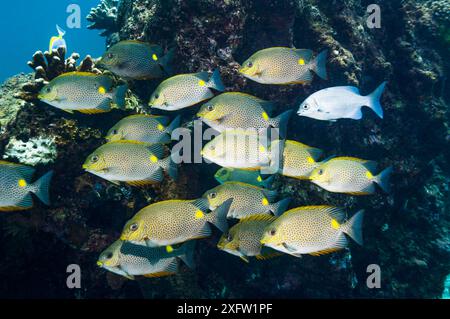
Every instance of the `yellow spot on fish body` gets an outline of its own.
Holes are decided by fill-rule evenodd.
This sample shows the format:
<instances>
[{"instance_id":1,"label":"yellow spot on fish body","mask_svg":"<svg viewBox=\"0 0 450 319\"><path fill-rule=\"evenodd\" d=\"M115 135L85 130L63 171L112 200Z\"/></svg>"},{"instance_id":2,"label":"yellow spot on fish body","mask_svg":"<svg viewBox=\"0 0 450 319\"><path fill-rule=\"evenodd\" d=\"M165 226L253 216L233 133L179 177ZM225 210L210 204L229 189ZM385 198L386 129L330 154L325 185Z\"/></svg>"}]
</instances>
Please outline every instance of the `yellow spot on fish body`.
<instances>
[{"instance_id":1,"label":"yellow spot on fish body","mask_svg":"<svg viewBox=\"0 0 450 319\"><path fill-rule=\"evenodd\" d=\"M267 113L265 111L264 113L263 111L262 116L265 121L268 121L269 119L269 117Z\"/></svg>"},{"instance_id":2,"label":"yellow spot on fish body","mask_svg":"<svg viewBox=\"0 0 450 319\"><path fill-rule=\"evenodd\" d=\"M369 171L366 172L366 176L369 180L373 179L374 175L373 177L373 174Z\"/></svg>"},{"instance_id":3,"label":"yellow spot on fish body","mask_svg":"<svg viewBox=\"0 0 450 319\"><path fill-rule=\"evenodd\" d=\"M162 132L163 130L164 132L165 128L162 124L158 124L157 129Z\"/></svg>"},{"instance_id":4,"label":"yellow spot on fish body","mask_svg":"<svg viewBox=\"0 0 450 319\"><path fill-rule=\"evenodd\" d=\"M307 162L312 164L316 162L315 161L312 157L308 157L307 160Z\"/></svg>"},{"instance_id":5,"label":"yellow spot on fish body","mask_svg":"<svg viewBox=\"0 0 450 319\"><path fill-rule=\"evenodd\" d=\"M258 176L257 179L258 182L262 182L262 177L260 176Z\"/></svg>"},{"instance_id":6,"label":"yellow spot on fish body","mask_svg":"<svg viewBox=\"0 0 450 319\"><path fill-rule=\"evenodd\" d=\"M301 58L301 59L298 60L298 64L301 65L305 65L305 60Z\"/></svg>"},{"instance_id":7,"label":"yellow spot on fish body","mask_svg":"<svg viewBox=\"0 0 450 319\"><path fill-rule=\"evenodd\" d=\"M263 198L262 203L263 206L268 206L269 204L269 202L267 198Z\"/></svg>"},{"instance_id":8,"label":"yellow spot on fish body","mask_svg":"<svg viewBox=\"0 0 450 319\"><path fill-rule=\"evenodd\" d=\"M174 251L173 247L169 245L170 246L166 246L166 249L167 253L170 253Z\"/></svg>"},{"instance_id":9,"label":"yellow spot on fish body","mask_svg":"<svg viewBox=\"0 0 450 319\"><path fill-rule=\"evenodd\" d=\"M20 179L18 182L18 186L21 188L23 188L27 186L27 182L23 179Z\"/></svg>"},{"instance_id":10,"label":"yellow spot on fish body","mask_svg":"<svg viewBox=\"0 0 450 319\"><path fill-rule=\"evenodd\" d=\"M102 95L106 94L106 89L102 86L101 85L98 89L98 93Z\"/></svg>"},{"instance_id":11,"label":"yellow spot on fish body","mask_svg":"<svg viewBox=\"0 0 450 319\"><path fill-rule=\"evenodd\" d=\"M260 153L264 153L266 150L266 148L265 147L261 145L259 148Z\"/></svg>"},{"instance_id":12,"label":"yellow spot on fish body","mask_svg":"<svg viewBox=\"0 0 450 319\"><path fill-rule=\"evenodd\" d=\"M154 61L158 61L158 57L155 53L154 55L153 53L152 58Z\"/></svg>"},{"instance_id":13,"label":"yellow spot on fish body","mask_svg":"<svg viewBox=\"0 0 450 319\"><path fill-rule=\"evenodd\" d=\"M157 163L158 162L158 158L154 155L153 154L150 158L150 161L153 163Z\"/></svg>"},{"instance_id":14,"label":"yellow spot on fish body","mask_svg":"<svg viewBox=\"0 0 450 319\"><path fill-rule=\"evenodd\" d=\"M204 87L206 84L207 83L203 80L200 80L198 83L198 84L200 87Z\"/></svg>"},{"instance_id":15,"label":"yellow spot on fish body","mask_svg":"<svg viewBox=\"0 0 450 319\"><path fill-rule=\"evenodd\" d=\"M198 219L203 219L205 215L204 215L203 211L199 210L197 210L195 214L195 218Z\"/></svg>"},{"instance_id":16,"label":"yellow spot on fish body","mask_svg":"<svg viewBox=\"0 0 450 319\"><path fill-rule=\"evenodd\" d=\"M340 223L334 219L333 218L331 222L331 226L333 229L337 229L336 230L340 228Z\"/></svg>"}]
</instances>

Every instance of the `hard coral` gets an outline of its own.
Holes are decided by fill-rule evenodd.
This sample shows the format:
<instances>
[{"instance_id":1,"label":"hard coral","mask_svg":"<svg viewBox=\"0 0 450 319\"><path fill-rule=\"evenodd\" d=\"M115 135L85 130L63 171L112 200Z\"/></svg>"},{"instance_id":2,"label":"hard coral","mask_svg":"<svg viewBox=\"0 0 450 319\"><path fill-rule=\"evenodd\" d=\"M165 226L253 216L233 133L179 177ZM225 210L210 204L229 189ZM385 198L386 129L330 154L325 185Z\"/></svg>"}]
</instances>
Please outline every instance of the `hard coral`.
<instances>
[{"instance_id":1,"label":"hard coral","mask_svg":"<svg viewBox=\"0 0 450 319\"><path fill-rule=\"evenodd\" d=\"M105 30L100 34L103 36L108 36L120 30L117 21L119 0L102 0L98 6L92 9L87 17L87 20L92 23L87 27L90 29L94 29Z\"/></svg>"}]
</instances>

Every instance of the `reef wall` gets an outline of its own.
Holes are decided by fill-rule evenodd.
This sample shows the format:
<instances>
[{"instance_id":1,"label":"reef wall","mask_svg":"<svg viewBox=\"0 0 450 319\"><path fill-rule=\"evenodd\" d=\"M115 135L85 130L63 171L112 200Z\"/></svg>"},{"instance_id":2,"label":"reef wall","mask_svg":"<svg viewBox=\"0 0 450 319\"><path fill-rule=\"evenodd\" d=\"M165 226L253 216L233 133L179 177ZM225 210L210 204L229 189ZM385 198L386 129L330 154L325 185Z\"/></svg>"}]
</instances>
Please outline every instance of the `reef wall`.
<instances>
[{"instance_id":1,"label":"reef wall","mask_svg":"<svg viewBox=\"0 0 450 319\"><path fill-rule=\"evenodd\" d=\"M251 297L294 298L371 298L440 297L450 268L449 207L449 87L448 83L450 46L449 37L450 18L447 1L379 0L382 20L380 30L366 27L367 7L372 1L266 0L134 0L105 1L89 16L93 28L102 29L108 44L127 39L145 40L176 49L174 68L176 73L195 72L219 67L228 91L243 91L278 103L277 113L294 106L316 90L335 85L355 85L368 94L384 79L389 82L382 100L386 116L382 121L370 113L360 121L328 123L292 116L288 137L326 150L328 155L348 155L377 160L382 167L393 165L392 193L366 197L354 197L329 193L306 182L280 177L276 182L283 194L293 197L292 207L309 204L328 204L346 207L350 211L366 209L364 228L365 245L330 255L297 259L286 256L268 261L248 264L215 248L219 236L199 242L196 259L198 267L194 272L186 269L176 276L158 279L142 279L131 282L97 268L95 262L99 253L117 237L125 221L146 204L157 200L173 198L195 198L214 185L213 176L216 167L183 165L178 182L166 181L160 186L143 190L116 186L82 172L81 166L86 156L103 142L102 134L127 112L117 111L95 117L67 114L14 91L31 80L23 75L10 80L2 87L0 114L4 114L9 104L19 105L6 122L1 115L0 155L12 139L24 141L44 136L53 139L57 152L53 164L38 164L38 175L49 169L55 169L51 208L39 206L28 212L0 215L0 250L4 258L0 264L0 297L128 298L139 297L228 298ZM274 46L291 46L329 52L327 81L316 79L309 86L266 86L250 82L237 73L238 65L257 50ZM83 289L72 291L65 288L66 266L73 263L81 265ZM157 81L130 82L136 104L145 105ZM382 272L381 289L369 289L366 285L368 264L379 264ZM185 123L193 120L194 110L182 112Z\"/></svg>"}]
</instances>

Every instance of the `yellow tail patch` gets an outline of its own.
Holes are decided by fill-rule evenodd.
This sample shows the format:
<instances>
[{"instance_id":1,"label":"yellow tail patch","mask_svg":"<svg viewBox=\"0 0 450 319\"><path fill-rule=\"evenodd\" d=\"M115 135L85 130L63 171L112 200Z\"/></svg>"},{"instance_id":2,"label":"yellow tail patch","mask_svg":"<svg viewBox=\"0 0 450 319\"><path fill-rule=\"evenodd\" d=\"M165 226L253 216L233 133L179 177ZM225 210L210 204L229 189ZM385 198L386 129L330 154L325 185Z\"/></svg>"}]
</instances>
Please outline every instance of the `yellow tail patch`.
<instances>
[{"instance_id":1,"label":"yellow tail patch","mask_svg":"<svg viewBox=\"0 0 450 319\"><path fill-rule=\"evenodd\" d=\"M369 171L366 172L366 176L369 180L373 179L374 175L373 177L373 174Z\"/></svg>"},{"instance_id":2,"label":"yellow tail patch","mask_svg":"<svg viewBox=\"0 0 450 319\"><path fill-rule=\"evenodd\" d=\"M158 124L157 129L162 132L163 130L164 132L165 128L162 124Z\"/></svg>"},{"instance_id":3,"label":"yellow tail patch","mask_svg":"<svg viewBox=\"0 0 450 319\"><path fill-rule=\"evenodd\" d=\"M262 203L263 206L268 206L269 204L269 202L267 198L263 198Z\"/></svg>"},{"instance_id":4,"label":"yellow tail patch","mask_svg":"<svg viewBox=\"0 0 450 319\"><path fill-rule=\"evenodd\" d=\"M158 61L158 57L155 53L154 55L153 53L152 58L154 61Z\"/></svg>"},{"instance_id":5,"label":"yellow tail patch","mask_svg":"<svg viewBox=\"0 0 450 319\"><path fill-rule=\"evenodd\" d=\"M265 121L268 121L269 119L269 117L267 113L265 111L264 113L263 111L262 116Z\"/></svg>"},{"instance_id":6,"label":"yellow tail patch","mask_svg":"<svg viewBox=\"0 0 450 319\"><path fill-rule=\"evenodd\" d=\"M315 163L315 161L312 157L308 157L307 160L307 162L311 164Z\"/></svg>"},{"instance_id":7,"label":"yellow tail patch","mask_svg":"<svg viewBox=\"0 0 450 319\"><path fill-rule=\"evenodd\" d=\"M333 219L332 218L331 224L331 226L333 229L337 229L336 230L340 228L341 225L340 224L337 220Z\"/></svg>"},{"instance_id":8,"label":"yellow tail patch","mask_svg":"<svg viewBox=\"0 0 450 319\"><path fill-rule=\"evenodd\" d=\"M206 84L207 83L203 80L200 80L198 83L198 84L200 87L204 87Z\"/></svg>"},{"instance_id":9,"label":"yellow tail patch","mask_svg":"<svg viewBox=\"0 0 450 319\"><path fill-rule=\"evenodd\" d=\"M263 180L261 176L258 176L257 179L258 182L262 182Z\"/></svg>"},{"instance_id":10,"label":"yellow tail patch","mask_svg":"<svg viewBox=\"0 0 450 319\"><path fill-rule=\"evenodd\" d=\"M198 219L203 219L205 216L203 211L199 210L197 210L195 214L195 218Z\"/></svg>"},{"instance_id":11,"label":"yellow tail patch","mask_svg":"<svg viewBox=\"0 0 450 319\"><path fill-rule=\"evenodd\" d=\"M23 179L20 179L18 182L18 186L21 188L25 188L27 186L27 182Z\"/></svg>"},{"instance_id":12,"label":"yellow tail patch","mask_svg":"<svg viewBox=\"0 0 450 319\"><path fill-rule=\"evenodd\" d=\"M154 155L153 154L150 158L150 161L153 163L157 163L158 162L158 158Z\"/></svg>"},{"instance_id":13,"label":"yellow tail patch","mask_svg":"<svg viewBox=\"0 0 450 319\"><path fill-rule=\"evenodd\" d=\"M260 147L259 145L259 149L260 153L262 153L266 152L266 148L265 147L261 145Z\"/></svg>"},{"instance_id":14,"label":"yellow tail patch","mask_svg":"<svg viewBox=\"0 0 450 319\"><path fill-rule=\"evenodd\" d=\"M173 247L169 245L170 246L166 246L166 249L167 253L172 253L174 251Z\"/></svg>"},{"instance_id":15,"label":"yellow tail patch","mask_svg":"<svg viewBox=\"0 0 450 319\"><path fill-rule=\"evenodd\" d=\"M101 86L98 88L98 93L102 95L105 95L106 94L106 90L105 87Z\"/></svg>"},{"instance_id":16,"label":"yellow tail patch","mask_svg":"<svg viewBox=\"0 0 450 319\"><path fill-rule=\"evenodd\" d=\"M305 60L301 58L301 59L298 60L298 64L301 65L305 65Z\"/></svg>"}]
</instances>

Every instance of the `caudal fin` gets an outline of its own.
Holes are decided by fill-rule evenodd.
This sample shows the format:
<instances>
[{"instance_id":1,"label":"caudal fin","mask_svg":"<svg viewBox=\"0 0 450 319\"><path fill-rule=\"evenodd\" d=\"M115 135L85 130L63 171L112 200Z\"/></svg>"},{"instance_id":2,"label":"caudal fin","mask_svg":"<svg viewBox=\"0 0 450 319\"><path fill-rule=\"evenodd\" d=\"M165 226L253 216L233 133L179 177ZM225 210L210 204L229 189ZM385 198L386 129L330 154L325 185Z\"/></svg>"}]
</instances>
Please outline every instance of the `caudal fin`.
<instances>
[{"instance_id":1,"label":"caudal fin","mask_svg":"<svg viewBox=\"0 0 450 319\"><path fill-rule=\"evenodd\" d=\"M128 88L127 84L119 86L115 89L113 96L113 104L114 104L121 109L124 109L125 107L125 101L126 95Z\"/></svg>"},{"instance_id":2,"label":"caudal fin","mask_svg":"<svg viewBox=\"0 0 450 319\"><path fill-rule=\"evenodd\" d=\"M286 137L287 125L293 110L289 110L285 112L274 118L269 119L269 124L274 128L278 128L279 130L279 134L281 138L285 138Z\"/></svg>"},{"instance_id":3,"label":"caudal fin","mask_svg":"<svg viewBox=\"0 0 450 319\"><path fill-rule=\"evenodd\" d=\"M214 225L220 230L225 233L228 229L227 216L232 203L233 199L229 199L224 202L212 212L208 214L207 215L207 220Z\"/></svg>"},{"instance_id":4,"label":"caudal fin","mask_svg":"<svg viewBox=\"0 0 450 319\"><path fill-rule=\"evenodd\" d=\"M57 33L58 31L58 36L63 37L66 33L66 31L62 29L59 25L56 25Z\"/></svg>"},{"instance_id":5,"label":"caudal fin","mask_svg":"<svg viewBox=\"0 0 450 319\"><path fill-rule=\"evenodd\" d=\"M368 100L367 105L369 107L377 114L377 116L383 119L383 110L380 101L382 95L386 86L387 82L386 81L382 83L370 94L371 95L366 96Z\"/></svg>"},{"instance_id":6,"label":"caudal fin","mask_svg":"<svg viewBox=\"0 0 450 319\"><path fill-rule=\"evenodd\" d=\"M159 60L159 63L164 72L169 76L173 75L173 72L172 63L175 52L175 50L176 49L172 48Z\"/></svg>"},{"instance_id":7,"label":"caudal fin","mask_svg":"<svg viewBox=\"0 0 450 319\"><path fill-rule=\"evenodd\" d=\"M210 88L212 88L218 91L225 91L225 87L223 84L220 73L219 69L216 69L213 73L208 82L207 85Z\"/></svg>"},{"instance_id":8,"label":"caudal fin","mask_svg":"<svg viewBox=\"0 0 450 319\"><path fill-rule=\"evenodd\" d=\"M312 64L312 70L320 77L325 80L327 80L328 76L327 77L326 64L328 51L327 50L323 50L323 51L319 53L313 61Z\"/></svg>"},{"instance_id":9,"label":"caudal fin","mask_svg":"<svg viewBox=\"0 0 450 319\"><path fill-rule=\"evenodd\" d=\"M261 184L264 188L271 189L276 175L271 175L271 176L265 179Z\"/></svg>"},{"instance_id":10,"label":"caudal fin","mask_svg":"<svg viewBox=\"0 0 450 319\"><path fill-rule=\"evenodd\" d=\"M270 205L270 209L275 216L279 216L283 214L287 209L289 205L291 198L286 198L282 200L281 200L278 202Z\"/></svg>"},{"instance_id":11,"label":"caudal fin","mask_svg":"<svg viewBox=\"0 0 450 319\"><path fill-rule=\"evenodd\" d=\"M31 190L43 203L50 206L49 190L51 179L53 175L53 171L51 171L49 172L43 176L32 185L32 190Z\"/></svg>"},{"instance_id":12,"label":"caudal fin","mask_svg":"<svg viewBox=\"0 0 450 319\"><path fill-rule=\"evenodd\" d=\"M393 166L389 167L384 170L376 176L374 181L382 188L384 192L389 193L390 191L390 185L389 180L390 182L390 176L393 170Z\"/></svg>"},{"instance_id":13,"label":"caudal fin","mask_svg":"<svg viewBox=\"0 0 450 319\"><path fill-rule=\"evenodd\" d=\"M167 158L161 160L160 163L161 163L161 167L173 180L177 180L178 178L178 167L176 163L172 160L172 156L168 156Z\"/></svg>"},{"instance_id":14,"label":"caudal fin","mask_svg":"<svg viewBox=\"0 0 450 319\"><path fill-rule=\"evenodd\" d=\"M196 244L195 240L191 240L182 245L180 249L181 249L181 254L178 256L189 268L194 269L195 267L194 254L195 248L195 244Z\"/></svg>"},{"instance_id":15,"label":"caudal fin","mask_svg":"<svg viewBox=\"0 0 450 319\"><path fill-rule=\"evenodd\" d=\"M171 123L165 130L170 136L174 130L178 128L179 128L181 121L181 117L179 114Z\"/></svg>"},{"instance_id":16,"label":"caudal fin","mask_svg":"<svg viewBox=\"0 0 450 319\"><path fill-rule=\"evenodd\" d=\"M360 245L363 245L362 229L362 225L364 213L364 210L360 210L346 222L340 227L342 227L342 231L352 238L354 240Z\"/></svg>"}]
</instances>

